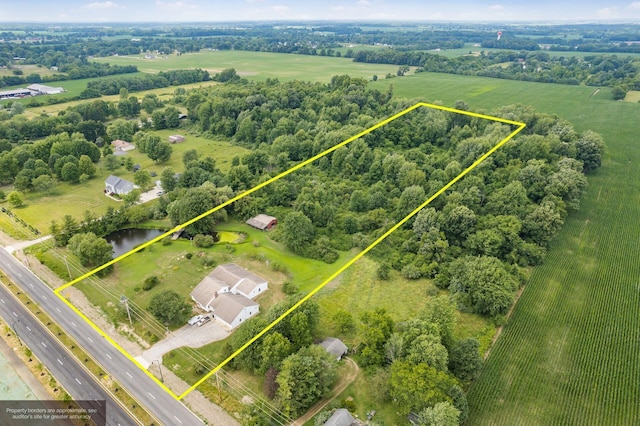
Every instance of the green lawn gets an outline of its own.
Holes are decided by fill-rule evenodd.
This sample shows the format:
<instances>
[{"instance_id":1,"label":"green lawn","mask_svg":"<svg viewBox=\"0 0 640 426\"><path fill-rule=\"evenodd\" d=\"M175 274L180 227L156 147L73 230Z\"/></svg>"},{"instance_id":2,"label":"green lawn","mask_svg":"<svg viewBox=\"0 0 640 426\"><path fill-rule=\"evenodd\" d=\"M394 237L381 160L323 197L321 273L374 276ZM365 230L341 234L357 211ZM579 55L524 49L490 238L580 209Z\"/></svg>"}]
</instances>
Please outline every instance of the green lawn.
<instances>
[{"instance_id":1,"label":"green lawn","mask_svg":"<svg viewBox=\"0 0 640 426\"><path fill-rule=\"evenodd\" d=\"M602 168L589 177L589 184L579 212L573 212L553 245L543 266L536 267L501 336L492 350L482 374L469 393L471 416L469 424L477 425L512 424L542 425L553 424L635 424L640 416L640 367L638 361L640 350L640 294L638 287L640 249L638 219L640 146L637 141L640 104L610 101L608 88L593 96L594 88L533 83L428 73L374 83L382 89L393 82L397 97L423 97L452 105L458 99L465 100L474 109L488 109L514 103L530 104L542 112L555 113L571 121L578 130L593 129L604 136L608 149Z\"/></svg>"},{"instance_id":2,"label":"green lawn","mask_svg":"<svg viewBox=\"0 0 640 426\"><path fill-rule=\"evenodd\" d=\"M25 193L25 206L17 209L13 209L15 214L42 232L47 233L52 220L60 222L63 217L68 214L78 219L82 219L85 211L88 210L99 216L103 214L109 206L119 208L123 203L104 196L103 192L105 179L111 174L133 181L134 173L127 171L122 167L115 171L107 171L100 162L97 175L84 184L73 184L62 182L48 195L36 192ZM169 129L152 132L158 135L164 140L171 134L183 134L186 138L185 142L172 145L174 151L171 158L167 163L156 164L144 154L135 149L126 153L145 170L156 173L159 177L165 167L172 167L175 172L183 172L182 154L187 150L196 149L200 156L212 156L216 161L217 166L223 171L227 171L231 165L231 161L234 156L245 154L248 150L225 141L206 139L190 132L185 132L181 129ZM5 194L10 191L12 187L4 187Z\"/></svg>"},{"instance_id":3,"label":"green lawn","mask_svg":"<svg viewBox=\"0 0 640 426\"><path fill-rule=\"evenodd\" d=\"M277 78L282 81L297 79L308 80L316 82L328 82L333 75L344 74L371 79L373 75L383 76L389 73L396 73L398 65L354 63L348 58L325 57L305 55L239 51L203 51L195 53L187 53L180 56L171 55L166 59L145 59L139 56L122 56L116 57L94 58L95 61L121 65L136 65L141 72L153 73L174 69L197 68L207 69L211 74L216 73L226 68L235 68L238 74L254 80L263 81L269 78Z\"/></svg>"}]
</instances>

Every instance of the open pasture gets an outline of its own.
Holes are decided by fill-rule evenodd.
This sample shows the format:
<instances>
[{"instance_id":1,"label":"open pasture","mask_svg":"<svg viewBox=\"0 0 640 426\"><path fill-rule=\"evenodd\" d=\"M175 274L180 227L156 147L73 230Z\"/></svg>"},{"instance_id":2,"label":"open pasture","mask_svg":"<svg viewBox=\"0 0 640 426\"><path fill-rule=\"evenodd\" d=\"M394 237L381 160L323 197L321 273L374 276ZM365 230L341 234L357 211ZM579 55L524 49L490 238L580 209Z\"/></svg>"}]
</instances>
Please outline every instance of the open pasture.
<instances>
[{"instance_id":1,"label":"open pasture","mask_svg":"<svg viewBox=\"0 0 640 426\"><path fill-rule=\"evenodd\" d=\"M165 60L163 56L153 59L146 59L142 56L126 56L98 58L92 60L100 62L108 62L115 65L136 65L141 72L153 73L175 69L196 68L207 69L212 75L227 68L235 68L239 75L255 80L263 81L269 78L277 78L282 81L298 79L316 82L328 82L333 75L348 74L357 77L362 77L370 80L373 75L383 76L389 73L396 73L398 65L354 63L351 59L343 58L290 54L241 51L204 51L196 53L186 53L180 56L170 55Z\"/></svg>"}]
</instances>

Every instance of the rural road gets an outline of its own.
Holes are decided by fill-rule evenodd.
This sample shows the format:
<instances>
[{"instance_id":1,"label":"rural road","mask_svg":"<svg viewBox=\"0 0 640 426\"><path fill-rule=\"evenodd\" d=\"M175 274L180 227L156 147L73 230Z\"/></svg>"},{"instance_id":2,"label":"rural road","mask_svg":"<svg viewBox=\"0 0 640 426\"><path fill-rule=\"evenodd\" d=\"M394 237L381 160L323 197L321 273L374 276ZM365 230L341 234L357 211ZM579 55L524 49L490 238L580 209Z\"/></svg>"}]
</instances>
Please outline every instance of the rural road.
<instances>
[{"instance_id":1,"label":"rural road","mask_svg":"<svg viewBox=\"0 0 640 426\"><path fill-rule=\"evenodd\" d=\"M106 424L110 426L138 425L111 396L84 368L48 331L15 297L4 285L0 285L0 317L17 332L19 338L47 368L72 397L77 400L96 401L105 401L96 404L106 403L106 418L96 418L98 424Z\"/></svg>"},{"instance_id":2,"label":"rural road","mask_svg":"<svg viewBox=\"0 0 640 426\"><path fill-rule=\"evenodd\" d=\"M3 248L0 251L0 268L26 293L63 329L94 357L110 375L126 388L143 407L158 420L158 424L169 425L203 425L202 421L184 405L162 389L131 361L124 356L113 346L55 295L51 289Z\"/></svg>"}]
</instances>

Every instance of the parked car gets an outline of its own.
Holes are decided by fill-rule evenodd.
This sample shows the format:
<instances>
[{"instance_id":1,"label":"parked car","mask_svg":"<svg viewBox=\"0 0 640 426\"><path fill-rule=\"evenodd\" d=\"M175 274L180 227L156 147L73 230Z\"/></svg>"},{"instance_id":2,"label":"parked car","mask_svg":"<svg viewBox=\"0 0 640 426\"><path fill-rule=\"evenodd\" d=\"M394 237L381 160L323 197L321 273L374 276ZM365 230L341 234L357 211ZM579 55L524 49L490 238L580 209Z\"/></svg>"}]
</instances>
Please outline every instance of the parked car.
<instances>
[{"instance_id":1,"label":"parked car","mask_svg":"<svg viewBox=\"0 0 640 426\"><path fill-rule=\"evenodd\" d=\"M198 323L203 317L203 315L195 315L195 316L190 319L189 318L188 324L190 325L194 325Z\"/></svg>"},{"instance_id":2,"label":"parked car","mask_svg":"<svg viewBox=\"0 0 640 426\"><path fill-rule=\"evenodd\" d=\"M211 320L211 316L210 315L206 315L200 319L197 323L196 325L199 327L208 322Z\"/></svg>"}]
</instances>

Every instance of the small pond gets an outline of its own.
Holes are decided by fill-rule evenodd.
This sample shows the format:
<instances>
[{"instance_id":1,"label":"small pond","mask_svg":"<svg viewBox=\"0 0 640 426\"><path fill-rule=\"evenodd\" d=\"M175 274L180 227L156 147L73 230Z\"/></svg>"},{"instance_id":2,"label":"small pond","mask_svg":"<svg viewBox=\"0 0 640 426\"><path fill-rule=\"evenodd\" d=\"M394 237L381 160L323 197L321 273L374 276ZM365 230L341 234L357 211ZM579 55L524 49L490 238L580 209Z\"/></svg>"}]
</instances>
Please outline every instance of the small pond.
<instances>
[{"instance_id":1,"label":"small pond","mask_svg":"<svg viewBox=\"0 0 640 426\"><path fill-rule=\"evenodd\" d=\"M157 236L162 235L165 231L154 229L144 229L130 228L132 229L127 229L116 231L106 236L105 239L112 245L114 253L113 256L115 258L126 253L142 243L149 241Z\"/></svg>"}]
</instances>

